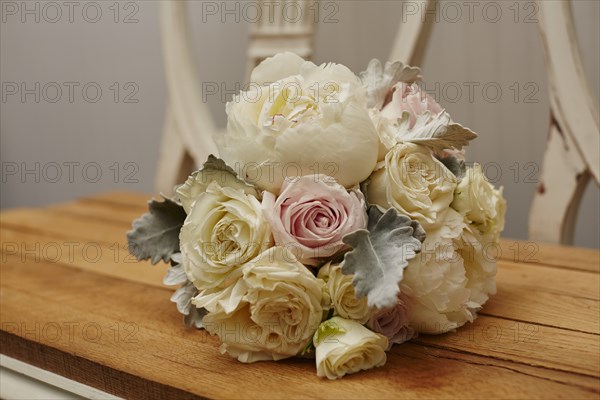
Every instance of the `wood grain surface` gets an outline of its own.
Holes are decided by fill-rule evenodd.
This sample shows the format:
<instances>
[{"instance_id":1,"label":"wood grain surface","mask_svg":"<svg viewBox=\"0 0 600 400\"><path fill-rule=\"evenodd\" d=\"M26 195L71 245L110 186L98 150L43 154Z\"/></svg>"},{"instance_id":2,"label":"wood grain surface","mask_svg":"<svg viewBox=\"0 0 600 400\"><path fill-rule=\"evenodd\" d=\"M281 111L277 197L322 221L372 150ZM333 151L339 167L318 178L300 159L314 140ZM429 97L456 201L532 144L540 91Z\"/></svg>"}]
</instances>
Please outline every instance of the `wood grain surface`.
<instances>
[{"instance_id":1,"label":"wood grain surface","mask_svg":"<svg viewBox=\"0 0 600 400\"><path fill-rule=\"evenodd\" d=\"M476 321L454 332L439 336L423 336L391 350L385 367L330 381L317 378L313 361L299 359L245 365L219 353L217 339L202 331L184 329L181 317L169 299L173 290L160 283L167 266L137 262L128 255L125 245L125 234L133 219L144 213L149 196L121 192L100 195L42 209L14 209L0 213L1 240L0 299L0 351L4 354L124 398L428 398L600 398L600 251L563 247L504 239L498 248L498 294L490 300Z\"/></svg>"}]
</instances>

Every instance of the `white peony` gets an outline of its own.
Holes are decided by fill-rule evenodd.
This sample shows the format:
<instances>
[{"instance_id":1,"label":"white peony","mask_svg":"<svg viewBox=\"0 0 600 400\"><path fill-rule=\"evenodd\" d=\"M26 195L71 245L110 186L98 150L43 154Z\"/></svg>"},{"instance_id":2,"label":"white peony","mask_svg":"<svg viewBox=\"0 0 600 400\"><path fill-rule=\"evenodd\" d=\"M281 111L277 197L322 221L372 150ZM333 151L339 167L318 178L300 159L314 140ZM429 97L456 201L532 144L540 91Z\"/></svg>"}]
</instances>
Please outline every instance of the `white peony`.
<instances>
[{"instance_id":1,"label":"white peony","mask_svg":"<svg viewBox=\"0 0 600 400\"><path fill-rule=\"evenodd\" d=\"M420 254L414 259L409 261L409 265L405 270L402 284L408 286L412 292L411 326L418 332L437 334L442 333L458 328L468 321L472 322L476 317L476 313L496 290L495 283L496 266L494 260L487 255L486 248L479 235L470 228L459 213L450 208L439 229L428 231Z\"/></svg>"},{"instance_id":2,"label":"white peony","mask_svg":"<svg viewBox=\"0 0 600 400\"><path fill-rule=\"evenodd\" d=\"M252 195L245 194L243 190L230 187L222 187L216 182L212 182L194 201L180 233L180 243L183 266L189 279L200 290L223 285L231 273L265 249L272 246L272 236L268 223L264 220L260 202Z\"/></svg>"},{"instance_id":3,"label":"white peony","mask_svg":"<svg viewBox=\"0 0 600 400\"><path fill-rule=\"evenodd\" d=\"M328 263L320 268L317 277L324 280L331 299L331 306L334 310L334 315L338 315L344 318L354 320L364 325L369 319L371 315L371 311L367 301L367 297L357 298L355 294L355 289L352 283L353 275L346 275L342 273L340 265Z\"/></svg>"},{"instance_id":4,"label":"white peony","mask_svg":"<svg viewBox=\"0 0 600 400\"><path fill-rule=\"evenodd\" d=\"M324 308L328 307L329 300L323 287L325 283L316 277L304 266L296 260L292 253L281 247L275 247L267 250L242 267L237 280L228 287L220 290L212 289L202 291L193 300L194 305L207 309L208 313L202 321L208 332L218 335L222 343L221 351L247 363L264 360L277 360L297 355L304 350L322 320Z\"/></svg>"},{"instance_id":5,"label":"white peony","mask_svg":"<svg viewBox=\"0 0 600 400\"><path fill-rule=\"evenodd\" d=\"M317 370L317 375L333 380L345 375L385 365L386 355L385 351L388 345L387 338L368 329L357 322L339 317L334 317L322 323L315 335L314 339Z\"/></svg>"},{"instance_id":6,"label":"white peony","mask_svg":"<svg viewBox=\"0 0 600 400\"><path fill-rule=\"evenodd\" d=\"M373 109L369 109L369 114L378 134L379 139L378 162L384 160L387 153L392 148L398 143L396 136L397 135L398 125L397 121L384 117L380 110L372 108Z\"/></svg>"},{"instance_id":7,"label":"white peony","mask_svg":"<svg viewBox=\"0 0 600 400\"><path fill-rule=\"evenodd\" d=\"M281 53L262 62L253 72L248 90L236 95L226 106L228 121L227 133L217 139L221 156L249 182L278 195L284 178L316 174L325 174L333 177L346 188L352 187L367 178L376 165L379 142L378 137L366 107L366 92L358 77L343 65L329 63L318 66L291 53Z\"/></svg>"},{"instance_id":8,"label":"white peony","mask_svg":"<svg viewBox=\"0 0 600 400\"><path fill-rule=\"evenodd\" d=\"M497 241L501 232L504 227L504 221L506 209L506 202L502 194L503 188L497 189L487 180L479 164L475 164L472 168L468 168L463 178L457 186L454 196L454 200L451 206L467 218L477 229L482 235L489 236L493 241Z\"/></svg>"},{"instance_id":9,"label":"white peony","mask_svg":"<svg viewBox=\"0 0 600 400\"><path fill-rule=\"evenodd\" d=\"M385 159L371 176L367 189L367 199L369 203L378 205L386 209L393 207L401 213L418 221L429 234L429 229L435 229L439 227L446 211L453 199L453 195L457 182L456 177L439 161L432 154L430 148L410 143L400 143L392 148L386 155Z\"/></svg>"}]
</instances>

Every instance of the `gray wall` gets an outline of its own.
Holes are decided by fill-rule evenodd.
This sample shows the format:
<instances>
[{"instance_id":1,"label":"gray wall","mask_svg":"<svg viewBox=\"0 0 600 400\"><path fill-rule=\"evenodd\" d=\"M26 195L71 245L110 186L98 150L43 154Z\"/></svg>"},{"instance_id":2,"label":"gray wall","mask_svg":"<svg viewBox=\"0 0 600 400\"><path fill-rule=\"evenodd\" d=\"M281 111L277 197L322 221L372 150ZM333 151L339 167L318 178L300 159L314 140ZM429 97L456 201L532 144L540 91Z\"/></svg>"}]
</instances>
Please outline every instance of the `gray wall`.
<instances>
[{"instance_id":1,"label":"gray wall","mask_svg":"<svg viewBox=\"0 0 600 400\"><path fill-rule=\"evenodd\" d=\"M3 85L0 121L2 173L0 202L3 208L50 204L113 189L152 192L162 126L166 92L162 64L156 2L120 2L119 13L115 14L114 2L77 2L71 17L68 8L61 6L62 16L57 17L56 9L44 2L28 1L27 8L39 7L39 23L35 14L23 14L22 2L2 1L0 77ZM457 120L478 132L481 137L469 148L468 159L487 165L488 175L499 185L503 185L509 205L505 237L526 238L528 212L544 149L549 115L546 77L536 24L533 2L521 1L517 16L513 2L484 1L476 3L471 20L464 2L442 2L423 65L427 87ZM361 71L371 57L387 59L403 9L401 1L322 1L316 44L316 62L332 61L344 63L356 72ZM226 99L243 78L248 24L229 15L223 24L221 17L204 14L202 1L193 1L190 9L201 80L223 84ZM576 0L573 7L587 75L597 100L600 89L600 7L598 2ZM599 247L599 218L600 200L597 186L593 185L586 191L577 226L576 245ZM225 123L224 103L219 94L206 99L215 118L222 127ZM492 22L498 7L503 13L497 22ZM33 94L23 95L22 89L32 89ZM495 88L501 88L501 96L496 99ZM474 86L473 97L469 96L469 84ZM323 21L333 11L330 23ZM63 91L57 99L57 85ZM98 86L103 92L95 99ZM97 7L103 13L96 18ZM74 88L70 99L69 86Z\"/></svg>"}]
</instances>

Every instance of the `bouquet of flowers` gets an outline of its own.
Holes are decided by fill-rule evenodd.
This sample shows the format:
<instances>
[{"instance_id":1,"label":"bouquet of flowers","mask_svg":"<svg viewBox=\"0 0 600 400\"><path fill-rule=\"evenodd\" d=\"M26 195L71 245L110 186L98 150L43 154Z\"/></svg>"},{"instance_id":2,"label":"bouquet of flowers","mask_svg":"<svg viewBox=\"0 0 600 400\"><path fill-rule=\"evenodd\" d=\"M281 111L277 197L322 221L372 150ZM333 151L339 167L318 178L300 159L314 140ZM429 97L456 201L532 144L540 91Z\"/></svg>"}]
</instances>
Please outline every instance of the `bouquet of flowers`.
<instances>
[{"instance_id":1,"label":"bouquet of flowers","mask_svg":"<svg viewBox=\"0 0 600 400\"><path fill-rule=\"evenodd\" d=\"M171 263L164 284L181 285L172 297L187 326L201 328L220 338L221 351L245 363L299 356L316 358L317 375L331 379L385 364L387 350L422 333L437 334L453 330L473 319L495 289L496 262L485 255L487 247L496 244L503 228L506 203L501 194L486 179L479 164L465 165L463 148L478 135L454 121L418 84L421 70L397 62L382 64L374 59L358 77L342 64L315 65L291 53L281 53L262 62L253 72L250 84L226 105L228 120L227 134L217 138L221 158L210 156L204 165L175 190L175 196L149 202L149 212L135 221L128 237L130 251L139 259Z\"/></svg>"}]
</instances>

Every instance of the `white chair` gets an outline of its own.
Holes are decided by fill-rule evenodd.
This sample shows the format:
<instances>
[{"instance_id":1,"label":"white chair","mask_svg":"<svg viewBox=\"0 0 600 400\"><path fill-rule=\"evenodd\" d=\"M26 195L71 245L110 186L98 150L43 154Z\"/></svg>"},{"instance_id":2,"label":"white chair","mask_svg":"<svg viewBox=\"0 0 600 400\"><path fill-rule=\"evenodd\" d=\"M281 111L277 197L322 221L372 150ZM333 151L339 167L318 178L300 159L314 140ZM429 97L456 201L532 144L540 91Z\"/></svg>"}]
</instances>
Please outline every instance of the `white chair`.
<instances>
[{"instance_id":1,"label":"white chair","mask_svg":"<svg viewBox=\"0 0 600 400\"><path fill-rule=\"evenodd\" d=\"M315 26L315 7L319 6L317 0L288 0L284 1L260 0L257 5L263 10L262 17L257 22L250 25L250 40L247 55L246 77L249 81L251 71L263 60L280 52L291 51L306 59L310 59L313 54L313 43Z\"/></svg>"},{"instance_id":2,"label":"white chair","mask_svg":"<svg viewBox=\"0 0 600 400\"><path fill-rule=\"evenodd\" d=\"M155 184L157 190L170 194L175 184L183 182L194 167L204 162L210 154L219 154L212 137L219 132L207 106L202 100L191 43L191 36L186 13L186 1L162 1L160 7L161 33L168 94L166 116ZM274 2L262 0L257 4L263 11L260 18L251 24L246 77L248 78L253 68L264 59L282 51L292 51L309 60L312 56L314 29L314 19L309 7L315 7L315 0L289 0ZM300 9L301 15L295 14Z\"/></svg>"},{"instance_id":3,"label":"white chair","mask_svg":"<svg viewBox=\"0 0 600 400\"><path fill-rule=\"evenodd\" d=\"M544 155L539 184L536 189L530 211L529 224L529 239L537 241L572 245L574 228L581 199L587 185L592 177L598 186L600 182L600 133L598 117L598 107L591 95L582 64L571 12L571 0L538 0L541 42L545 52L550 90L551 115L547 147ZM410 19L399 29L390 58L392 60L404 60L412 65L420 65L433 24L427 19ZM412 4L423 15L431 14L424 11L434 9L437 0L428 0Z\"/></svg>"},{"instance_id":4,"label":"white chair","mask_svg":"<svg viewBox=\"0 0 600 400\"><path fill-rule=\"evenodd\" d=\"M539 25L542 41L546 56L546 65L548 73L550 93L551 115L547 147L544 156L540 179L535 193L530 212L529 225L529 236L531 240L554 243L572 244L574 227L581 198L587 185L592 177L598 185L600 172L600 134L598 116L598 107L591 95L584 73L571 14L570 1L566 0L556 1L539 0Z\"/></svg>"},{"instance_id":5,"label":"white chair","mask_svg":"<svg viewBox=\"0 0 600 400\"><path fill-rule=\"evenodd\" d=\"M411 1L407 8L407 15L403 17L403 21L399 25L389 58L390 62L398 60L412 66L421 66L429 37L433 27L433 19L429 17L424 18L431 13L436 5L437 0L421 0L417 1ZM413 8L409 14L409 7Z\"/></svg>"}]
</instances>

